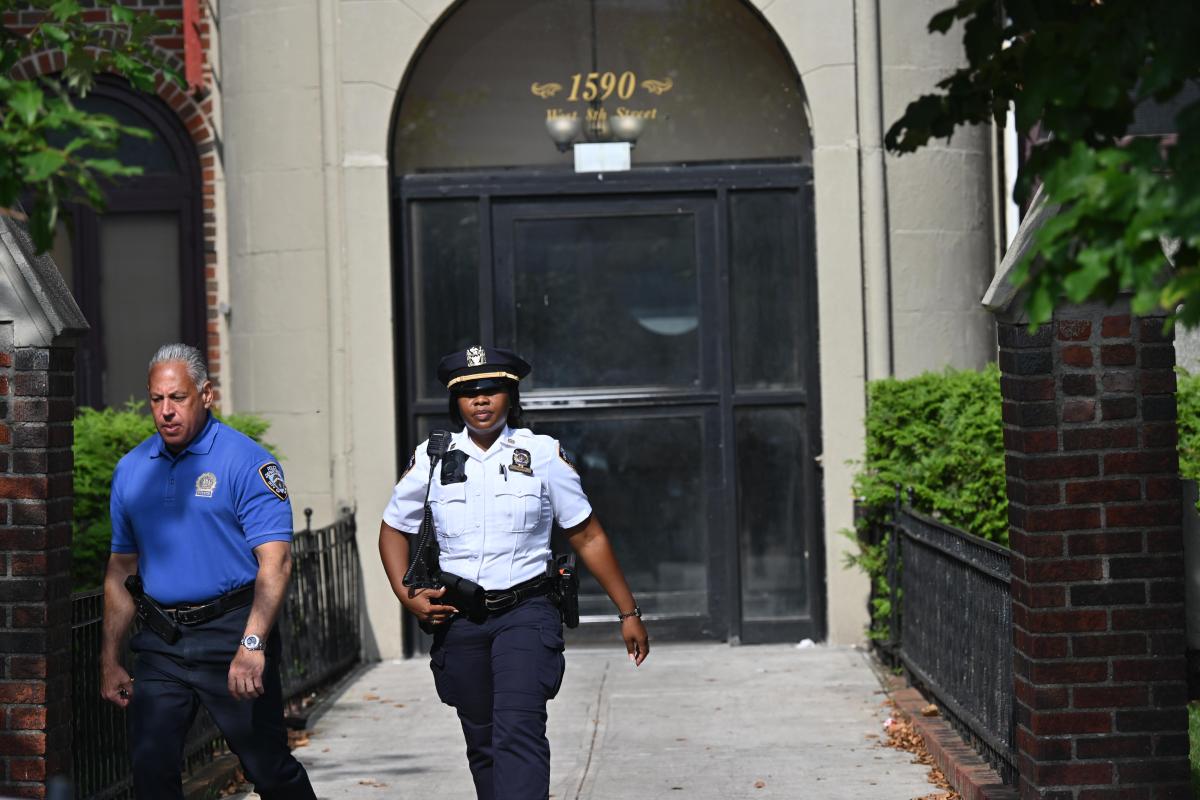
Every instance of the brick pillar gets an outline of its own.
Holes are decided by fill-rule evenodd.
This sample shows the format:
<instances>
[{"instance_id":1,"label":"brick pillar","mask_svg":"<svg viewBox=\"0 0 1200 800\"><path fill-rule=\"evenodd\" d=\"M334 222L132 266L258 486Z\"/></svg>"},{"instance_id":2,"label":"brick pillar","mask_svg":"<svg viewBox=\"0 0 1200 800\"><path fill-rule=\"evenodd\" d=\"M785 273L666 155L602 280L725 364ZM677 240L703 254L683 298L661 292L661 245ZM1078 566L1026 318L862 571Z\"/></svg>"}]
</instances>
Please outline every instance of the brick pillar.
<instances>
[{"instance_id":1,"label":"brick pillar","mask_svg":"<svg viewBox=\"0 0 1200 800\"><path fill-rule=\"evenodd\" d=\"M1022 798L1097 800L1128 798L1155 800L1190 797L1188 754L1180 487L1177 473L1174 351L1170 338L1162 336L1162 319L1133 319L1122 307L1086 306L1061 308L1052 323L1029 335L1024 325L1000 323L999 333L1011 530L1016 744Z\"/></svg>"},{"instance_id":2,"label":"brick pillar","mask_svg":"<svg viewBox=\"0 0 1200 800\"><path fill-rule=\"evenodd\" d=\"M71 658L71 596L70 559L72 484L73 349L53 347L13 347L13 324L0 324L0 488L0 568L3 573L0 589L0 797L44 797L47 778L70 772Z\"/></svg>"}]
</instances>

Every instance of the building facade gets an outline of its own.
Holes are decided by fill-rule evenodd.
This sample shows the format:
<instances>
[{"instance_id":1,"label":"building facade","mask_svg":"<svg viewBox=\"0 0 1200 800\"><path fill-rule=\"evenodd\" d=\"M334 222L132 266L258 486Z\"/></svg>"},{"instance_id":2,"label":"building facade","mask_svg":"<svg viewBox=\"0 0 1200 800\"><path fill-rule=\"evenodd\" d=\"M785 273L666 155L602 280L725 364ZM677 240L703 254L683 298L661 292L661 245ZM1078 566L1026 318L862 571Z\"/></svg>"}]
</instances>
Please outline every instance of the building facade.
<instances>
[{"instance_id":1,"label":"building facade","mask_svg":"<svg viewBox=\"0 0 1200 800\"><path fill-rule=\"evenodd\" d=\"M376 521L415 444L444 418L445 396L432 377L438 355L476 342L514 347L535 364L521 395L537 429L558 436L572 452L656 636L690 639L859 641L868 617L866 577L843 564L853 512L852 476L862 452L866 381L953 366L976 368L995 358L994 326L979 304L1004 239L1004 160L995 129L971 129L903 159L884 154L883 133L906 105L961 61L961 41L925 32L941 0L759 0L211 0L199 10L209 71L181 109L164 99L191 138L202 230L203 280L180 269L181 332L207 345L225 409L262 414L281 453L297 512L309 505L322 523L346 506L357 511L365 581L369 657L396 657L404 649L402 619L372 545ZM582 610L600 636L612 634L603 597L586 581ZM139 261L117 249L109 260Z\"/></svg>"}]
</instances>

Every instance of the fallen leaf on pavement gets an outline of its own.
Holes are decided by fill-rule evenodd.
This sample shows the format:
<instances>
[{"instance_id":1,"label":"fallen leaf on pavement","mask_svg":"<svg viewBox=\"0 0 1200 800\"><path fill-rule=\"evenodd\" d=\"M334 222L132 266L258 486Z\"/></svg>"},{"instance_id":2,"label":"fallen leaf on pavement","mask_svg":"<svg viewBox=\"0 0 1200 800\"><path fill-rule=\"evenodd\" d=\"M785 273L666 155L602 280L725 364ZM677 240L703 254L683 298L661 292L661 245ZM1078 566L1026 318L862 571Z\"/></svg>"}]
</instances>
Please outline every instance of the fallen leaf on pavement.
<instances>
[{"instance_id":1,"label":"fallen leaf on pavement","mask_svg":"<svg viewBox=\"0 0 1200 800\"><path fill-rule=\"evenodd\" d=\"M760 780L759 780L754 783L754 788L759 789L764 788L766 785L764 781Z\"/></svg>"},{"instance_id":2,"label":"fallen leaf on pavement","mask_svg":"<svg viewBox=\"0 0 1200 800\"><path fill-rule=\"evenodd\" d=\"M939 715L939 710L937 706L932 704L930 704L923 707L920 713L926 717L934 717Z\"/></svg>"},{"instance_id":3,"label":"fallen leaf on pavement","mask_svg":"<svg viewBox=\"0 0 1200 800\"><path fill-rule=\"evenodd\" d=\"M912 724L894 704L892 704L892 715L885 729L889 740L882 745L914 754L914 763L929 767L928 781L946 793L927 795L917 800L962 800L961 795L955 791L939 768L935 764L922 738Z\"/></svg>"}]
</instances>

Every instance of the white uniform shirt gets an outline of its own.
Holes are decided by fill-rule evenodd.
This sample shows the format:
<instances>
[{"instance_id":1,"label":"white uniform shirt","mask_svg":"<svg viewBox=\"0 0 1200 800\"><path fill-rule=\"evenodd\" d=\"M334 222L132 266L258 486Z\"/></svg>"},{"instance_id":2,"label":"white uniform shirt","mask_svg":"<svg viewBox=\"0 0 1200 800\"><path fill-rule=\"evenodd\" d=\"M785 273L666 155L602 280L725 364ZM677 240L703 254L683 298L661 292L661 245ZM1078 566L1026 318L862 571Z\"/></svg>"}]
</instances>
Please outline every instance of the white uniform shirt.
<instances>
[{"instance_id":1,"label":"white uniform shirt","mask_svg":"<svg viewBox=\"0 0 1200 800\"><path fill-rule=\"evenodd\" d=\"M436 469L429 492L440 552L441 570L474 580L487 590L502 590L544 574L550 552L550 534L554 520L565 529L585 522L592 510L575 469L563 457L557 439L507 427L487 452L481 451L470 439L465 429L452 435L450 449L464 452L466 481L443 484L441 462ZM418 446L409 467L396 486L382 519L391 527L411 535L418 532L423 515L423 504L429 473L427 441ZM521 471L527 459L529 474Z\"/></svg>"}]
</instances>

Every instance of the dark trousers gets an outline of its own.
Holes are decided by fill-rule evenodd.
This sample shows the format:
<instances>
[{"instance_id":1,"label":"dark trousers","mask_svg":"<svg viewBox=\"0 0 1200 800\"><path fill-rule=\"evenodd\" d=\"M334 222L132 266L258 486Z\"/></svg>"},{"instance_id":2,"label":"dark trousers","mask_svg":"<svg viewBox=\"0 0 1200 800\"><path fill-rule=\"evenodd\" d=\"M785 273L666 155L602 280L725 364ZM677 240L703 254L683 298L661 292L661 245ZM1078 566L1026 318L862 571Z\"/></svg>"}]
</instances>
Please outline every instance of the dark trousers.
<instances>
[{"instance_id":1,"label":"dark trousers","mask_svg":"<svg viewBox=\"0 0 1200 800\"><path fill-rule=\"evenodd\" d=\"M239 757L246 777L265 800L312 800L316 798L305 771L289 751L284 723L279 668L280 641L277 633L269 636L263 695L251 701L233 699L227 685L229 665L238 648L249 611L248 606L201 625L183 626L181 638L172 646L148 630L139 631L130 643L137 656L133 674L135 681L128 715L135 794L141 800L182 800L181 763L185 739L201 703L206 708L234 753Z\"/></svg>"},{"instance_id":2,"label":"dark trousers","mask_svg":"<svg viewBox=\"0 0 1200 800\"><path fill-rule=\"evenodd\" d=\"M558 610L545 596L526 600L514 608L477 624L458 617L436 632L431 653L431 667L441 701L456 708L466 740L467 755L479 800L545 800L549 795L550 749L546 734L546 703L558 693L565 667L563 635Z\"/></svg>"}]
</instances>

